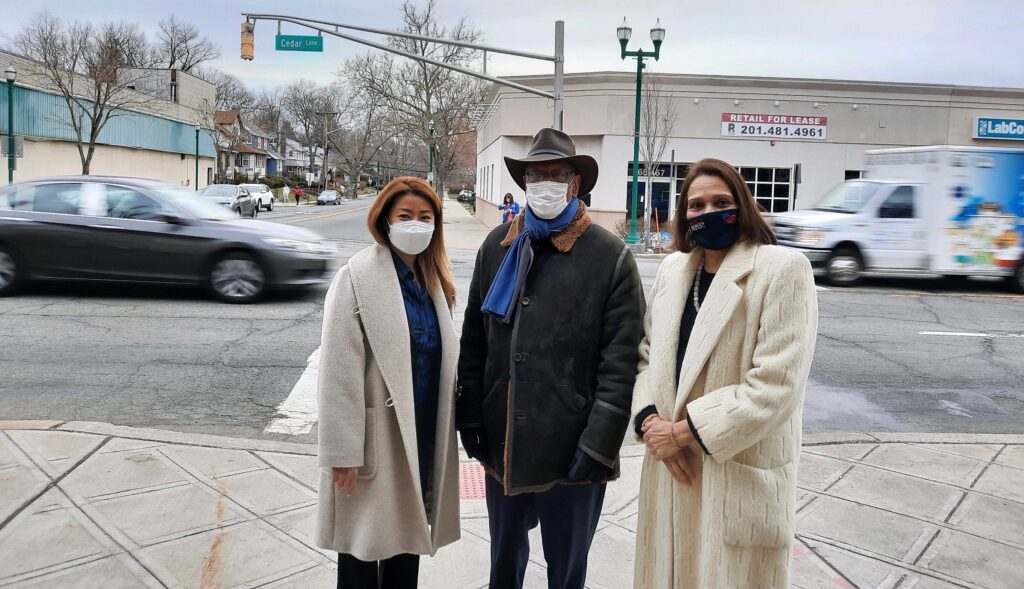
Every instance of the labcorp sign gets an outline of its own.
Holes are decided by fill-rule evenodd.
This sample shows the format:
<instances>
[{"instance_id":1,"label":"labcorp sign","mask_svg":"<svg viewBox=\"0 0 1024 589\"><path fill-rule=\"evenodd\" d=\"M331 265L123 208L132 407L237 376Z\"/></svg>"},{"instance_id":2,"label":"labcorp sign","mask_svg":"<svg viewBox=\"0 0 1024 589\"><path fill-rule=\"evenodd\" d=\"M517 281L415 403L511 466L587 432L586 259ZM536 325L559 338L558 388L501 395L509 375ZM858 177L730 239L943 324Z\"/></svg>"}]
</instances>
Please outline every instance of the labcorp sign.
<instances>
[{"instance_id":1,"label":"labcorp sign","mask_svg":"<svg viewBox=\"0 0 1024 589\"><path fill-rule=\"evenodd\" d=\"M997 139L1024 140L1024 119L1013 119L982 117L977 117L973 137L977 139Z\"/></svg>"}]
</instances>

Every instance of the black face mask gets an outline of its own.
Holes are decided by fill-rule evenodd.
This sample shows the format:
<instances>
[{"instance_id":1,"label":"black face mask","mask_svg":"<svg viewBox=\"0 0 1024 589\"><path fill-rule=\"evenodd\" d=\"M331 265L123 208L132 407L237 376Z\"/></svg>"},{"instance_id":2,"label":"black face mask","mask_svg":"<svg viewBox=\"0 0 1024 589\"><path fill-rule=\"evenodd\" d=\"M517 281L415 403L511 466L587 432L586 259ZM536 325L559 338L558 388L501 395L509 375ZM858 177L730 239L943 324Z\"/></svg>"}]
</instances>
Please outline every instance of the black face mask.
<instances>
[{"instance_id":1,"label":"black face mask","mask_svg":"<svg viewBox=\"0 0 1024 589\"><path fill-rule=\"evenodd\" d=\"M721 250L728 249L737 241L739 233L738 216L737 208L708 213L688 220L691 232L697 244L707 250Z\"/></svg>"}]
</instances>

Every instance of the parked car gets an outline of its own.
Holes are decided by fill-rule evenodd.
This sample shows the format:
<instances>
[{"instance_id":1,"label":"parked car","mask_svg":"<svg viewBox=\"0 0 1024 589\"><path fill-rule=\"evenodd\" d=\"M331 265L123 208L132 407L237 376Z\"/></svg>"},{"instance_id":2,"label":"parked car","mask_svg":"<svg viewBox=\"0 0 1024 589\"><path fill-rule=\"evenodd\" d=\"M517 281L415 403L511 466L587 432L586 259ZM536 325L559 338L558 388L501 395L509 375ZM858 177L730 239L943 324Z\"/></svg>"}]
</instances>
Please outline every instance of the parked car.
<instances>
[{"instance_id":1,"label":"parked car","mask_svg":"<svg viewBox=\"0 0 1024 589\"><path fill-rule=\"evenodd\" d=\"M240 186L244 188L254 197L257 210L262 209L269 211L273 211L274 201L274 196L269 186L258 183L256 184L241 184Z\"/></svg>"},{"instance_id":2,"label":"parked car","mask_svg":"<svg viewBox=\"0 0 1024 589\"><path fill-rule=\"evenodd\" d=\"M208 287L220 300L242 304L257 300L271 288L306 287L325 282L333 270L338 249L312 231L283 224L241 219L231 210L214 200L169 184L148 180L93 176L40 178L0 188L0 295L13 293L24 280L99 280L129 282L191 284Z\"/></svg>"},{"instance_id":3,"label":"parked car","mask_svg":"<svg viewBox=\"0 0 1024 589\"><path fill-rule=\"evenodd\" d=\"M341 199L339 193L334 190L325 190L318 195L316 205L337 205L341 204Z\"/></svg>"},{"instance_id":4,"label":"parked car","mask_svg":"<svg viewBox=\"0 0 1024 589\"><path fill-rule=\"evenodd\" d=\"M458 202L471 202L475 200L475 193L470 190L461 190L457 198Z\"/></svg>"},{"instance_id":5,"label":"parked car","mask_svg":"<svg viewBox=\"0 0 1024 589\"><path fill-rule=\"evenodd\" d=\"M258 214L258 208L255 200L249 192L242 185L220 184L214 184L208 186L199 192L200 195L235 212L240 216L256 218Z\"/></svg>"}]
</instances>

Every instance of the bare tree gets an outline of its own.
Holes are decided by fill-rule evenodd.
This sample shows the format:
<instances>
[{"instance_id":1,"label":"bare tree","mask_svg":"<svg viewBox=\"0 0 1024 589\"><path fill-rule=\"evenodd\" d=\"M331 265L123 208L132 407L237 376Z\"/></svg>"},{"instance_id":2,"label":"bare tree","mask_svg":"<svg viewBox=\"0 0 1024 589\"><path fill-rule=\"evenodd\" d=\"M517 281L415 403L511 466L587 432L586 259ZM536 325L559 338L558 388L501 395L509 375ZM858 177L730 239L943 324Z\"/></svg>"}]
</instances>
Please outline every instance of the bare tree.
<instances>
[{"instance_id":1,"label":"bare tree","mask_svg":"<svg viewBox=\"0 0 1024 589\"><path fill-rule=\"evenodd\" d=\"M159 29L154 49L154 60L162 67L169 69L177 69L183 72L190 73L201 64L219 58L221 54L220 47L207 35L203 36L195 25L180 21L172 14L159 22Z\"/></svg>"},{"instance_id":2,"label":"bare tree","mask_svg":"<svg viewBox=\"0 0 1024 589\"><path fill-rule=\"evenodd\" d=\"M333 115L329 120L325 121L324 112L339 112L334 93L327 88L319 86L308 80L300 80L289 85L284 91L282 106L295 128L301 142L309 148L310 167L315 167L316 145L323 143L323 135L326 123L329 130L337 126L337 115Z\"/></svg>"},{"instance_id":3,"label":"bare tree","mask_svg":"<svg viewBox=\"0 0 1024 589\"><path fill-rule=\"evenodd\" d=\"M366 94L349 90L347 92L339 87L339 127L328 131L329 144L333 149L338 168L348 178L347 187L350 195L356 194L360 177L370 163L376 159L395 136L397 127L394 116L388 112L384 97L376 94Z\"/></svg>"},{"instance_id":4,"label":"bare tree","mask_svg":"<svg viewBox=\"0 0 1024 589\"><path fill-rule=\"evenodd\" d=\"M455 163L456 137L469 127L468 112L471 107L481 102L488 86L486 82L433 65L388 54L369 54L346 61L344 76L358 93L380 97L394 118L397 133L420 142L423 164L427 163L429 150L433 145L438 178L437 186L442 186ZM433 0L421 9L407 0L403 5L403 32L466 42L478 42L481 34L462 18L449 28L438 23ZM391 46L404 51L453 65L470 66L479 58L478 52L472 49L411 39L392 38L389 42ZM434 134L429 133L433 121Z\"/></svg>"},{"instance_id":5,"label":"bare tree","mask_svg":"<svg viewBox=\"0 0 1024 589\"><path fill-rule=\"evenodd\" d=\"M68 117L57 122L70 126L75 136L83 173L88 176L98 140L106 124L113 118L130 114L131 110L153 102L154 98L131 89L147 75L143 69L151 66L151 51L143 34L134 26L124 23L105 23L97 25L86 22L66 22L45 11L34 16L16 37L15 42L24 54L40 62L42 66L37 84L57 89L68 109Z\"/></svg>"},{"instance_id":6,"label":"bare tree","mask_svg":"<svg viewBox=\"0 0 1024 589\"><path fill-rule=\"evenodd\" d=\"M252 112L256 104L256 98L252 91L247 88L241 80L230 74L214 68L198 68L192 73L214 85L216 94L216 103L215 107L217 111L231 111L235 110L246 113Z\"/></svg>"},{"instance_id":7,"label":"bare tree","mask_svg":"<svg viewBox=\"0 0 1024 589\"><path fill-rule=\"evenodd\" d=\"M644 78L640 119L640 150L641 160L647 173L645 218L649 222L645 225L653 231L653 226L649 223L652 206L652 179L656 174L667 147L669 139L678 119L678 114L676 105L671 96L665 92L659 76L650 74ZM664 222L665 218L658 221Z\"/></svg>"},{"instance_id":8,"label":"bare tree","mask_svg":"<svg viewBox=\"0 0 1024 589\"><path fill-rule=\"evenodd\" d=\"M287 131L286 126L287 118L283 105L285 92L283 88L278 87L270 89L266 89L256 96L252 115L255 125L262 129L272 132L276 140L279 153L283 159L286 155L286 141Z\"/></svg>"}]
</instances>

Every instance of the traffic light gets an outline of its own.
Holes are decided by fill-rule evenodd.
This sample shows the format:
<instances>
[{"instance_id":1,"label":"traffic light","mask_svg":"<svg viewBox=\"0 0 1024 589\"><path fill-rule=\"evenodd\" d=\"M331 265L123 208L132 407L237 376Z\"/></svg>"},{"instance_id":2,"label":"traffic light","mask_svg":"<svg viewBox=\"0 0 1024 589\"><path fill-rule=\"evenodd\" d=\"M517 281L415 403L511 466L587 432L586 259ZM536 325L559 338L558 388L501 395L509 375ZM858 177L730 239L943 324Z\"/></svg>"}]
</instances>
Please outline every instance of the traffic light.
<instances>
[{"instance_id":1,"label":"traffic light","mask_svg":"<svg viewBox=\"0 0 1024 589\"><path fill-rule=\"evenodd\" d=\"M241 28L241 59L251 61L254 59L254 23L247 21L242 23Z\"/></svg>"}]
</instances>

